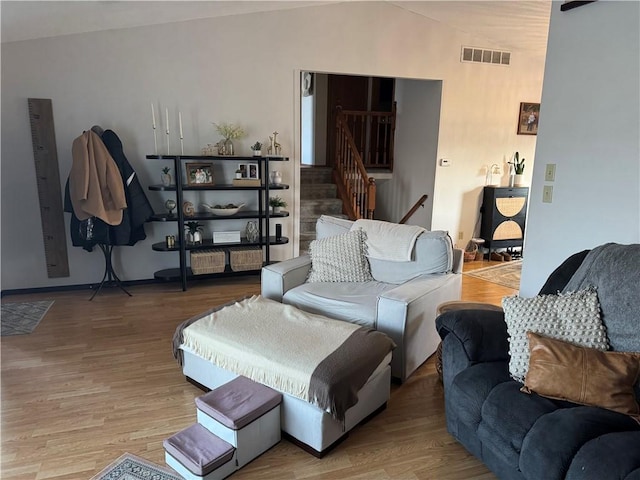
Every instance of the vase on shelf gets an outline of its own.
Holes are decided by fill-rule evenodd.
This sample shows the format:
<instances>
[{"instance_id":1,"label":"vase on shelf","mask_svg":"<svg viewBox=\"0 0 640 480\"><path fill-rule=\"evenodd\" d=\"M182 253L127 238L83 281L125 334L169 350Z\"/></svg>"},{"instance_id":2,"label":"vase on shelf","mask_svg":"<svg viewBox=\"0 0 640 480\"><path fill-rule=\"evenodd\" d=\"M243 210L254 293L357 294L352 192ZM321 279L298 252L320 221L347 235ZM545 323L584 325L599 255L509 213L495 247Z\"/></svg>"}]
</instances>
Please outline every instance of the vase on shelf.
<instances>
[{"instance_id":1,"label":"vase on shelf","mask_svg":"<svg viewBox=\"0 0 640 480\"><path fill-rule=\"evenodd\" d=\"M273 209L272 210L274 214L277 214L281 212L281 208L283 208L279 206L275 206L271 208Z\"/></svg>"},{"instance_id":2,"label":"vase on shelf","mask_svg":"<svg viewBox=\"0 0 640 480\"><path fill-rule=\"evenodd\" d=\"M524 182L524 175L522 174L515 174L514 177L514 186L517 187L522 187L526 186Z\"/></svg>"},{"instance_id":3,"label":"vase on shelf","mask_svg":"<svg viewBox=\"0 0 640 480\"><path fill-rule=\"evenodd\" d=\"M230 139L226 139L224 142L224 155L228 155L230 156L234 155L234 147L233 143Z\"/></svg>"},{"instance_id":4,"label":"vase on shelf","mask_svg":"<svg viewBox=\"0 0 640 480\"><path fill-rule=\"evenodd\" d=\"M249 221L246 226L245 236L246 236L248 242L253 243L254 243L258 240L259 236L259 229L256 221Z\"/></svg>"},{"instance_id":5,"label":"vase on shelf","mask_svg":"<svg viewBox=\"0 0 640 480\"><path fill-rule=\"evenodd\" d=\"M277 185L281 184L282 182L282 177L280 172L278 171L273 171L271 175L271 183Z\"/></svg>"}]
</instances>

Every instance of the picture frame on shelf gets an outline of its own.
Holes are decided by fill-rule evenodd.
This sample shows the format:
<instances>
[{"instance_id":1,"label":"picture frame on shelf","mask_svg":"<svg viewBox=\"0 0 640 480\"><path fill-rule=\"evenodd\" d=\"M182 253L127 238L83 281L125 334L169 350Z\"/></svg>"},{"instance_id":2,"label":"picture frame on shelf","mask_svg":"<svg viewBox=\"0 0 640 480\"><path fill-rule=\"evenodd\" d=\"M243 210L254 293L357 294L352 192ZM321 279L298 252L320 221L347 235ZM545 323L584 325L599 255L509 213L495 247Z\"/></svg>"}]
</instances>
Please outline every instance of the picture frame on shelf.
<instances>
[{"instance_id":1,"label":"picture frame on shelf","mask_svg":"<svg viewBox=\"0 0 640 480\"><path fill-rule=\"evenodd\" d=\"M535 103L521 102L519 112L517 132L518 135L537 135L538 125L539 121L540 103Z\"/></svg>"},{"instance_id":2,"label":"picture frame on shelf","mask_svg":"<svg viewBox=\"0 0 640 480\"><path fill-rule=\"evenodd\" d=\"M259 167L257 163L249 163L248 165L247 163L248 171L248 178L253 179L260 179L259 171Z\"/></svg>"},{"instance_id":3,"label":"picture frame on shelf","mask_svg":"<svg viewBox=\"0 0 640 480\"><path fill-rule=\"evenodd\" d=\"M214 185L213 164L209 162L198 162L196 163L186 163L185 165L187 185L194 186L209 186Z\"/></svg>"},{"instance_id":4,"label":"picture frame on shelf","mask_svg":"<svg viewBox=\"0 0 640 480\"><path fill-rule=\"evenodd\" d=\"M247 164L243 163L239 163L238 166L237 171L238 169L241 173L241 178L249 178L248 175L248 168Z\"/></svg>"}]
</instances>

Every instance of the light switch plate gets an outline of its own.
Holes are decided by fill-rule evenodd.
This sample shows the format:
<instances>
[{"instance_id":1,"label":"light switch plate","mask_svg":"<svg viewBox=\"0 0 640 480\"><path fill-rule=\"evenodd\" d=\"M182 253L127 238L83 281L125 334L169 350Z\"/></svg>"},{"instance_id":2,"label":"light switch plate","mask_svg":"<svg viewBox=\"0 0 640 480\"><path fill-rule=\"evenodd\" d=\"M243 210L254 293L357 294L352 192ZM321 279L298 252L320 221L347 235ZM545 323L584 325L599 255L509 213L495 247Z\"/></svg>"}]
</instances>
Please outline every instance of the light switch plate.
<instances>
[{"instance_id":1,"label":"light switch plate","mask_svg":"<svg viewBox=\"0 0 640 480\"><path fill-rule=\"evenodd\" d=\"M451 166L450 165L450 160L446 158L441 158L440 161L440 166L445 167Z\"/></svg>"},{"instance_id":2,"label":"light switch plate","mask_svg":"<svg viewBox=\"0 0 640 480\"><path fill-rule=\"evenodd\" d=\"M547 164L545 170L545 181L548 182L553 182L555 179L556 164Z\"/></svg>"},{"instance_id":3,"label":"light switch plate","mask_svg":"<svg viewBox=\"0 0 640 480\"><path fill-rule=\"evenodd\" d=\"M543 188L543 200L542 198L543 203L552 203L553 193L553 187L549 185L545 185Z\"/></svg>"}]
</instances>

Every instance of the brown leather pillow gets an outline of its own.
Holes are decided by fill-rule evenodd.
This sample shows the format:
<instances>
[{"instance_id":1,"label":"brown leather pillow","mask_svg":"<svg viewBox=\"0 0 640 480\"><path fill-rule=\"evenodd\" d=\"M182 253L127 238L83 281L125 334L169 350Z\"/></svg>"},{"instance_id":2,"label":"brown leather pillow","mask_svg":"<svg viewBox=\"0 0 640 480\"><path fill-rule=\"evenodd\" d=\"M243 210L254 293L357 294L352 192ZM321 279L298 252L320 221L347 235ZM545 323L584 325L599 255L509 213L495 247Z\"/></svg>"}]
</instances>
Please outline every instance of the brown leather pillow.
<instances>
[{"instance_id":1,"label":"brown leather pillow","mask_svg":"<svg viewBox=\"0 0 640 480\"><path fill-rule=\"evenodd\" d=\"M534 392L542 396L555 399L566 400L583 405L596 406L640 418L640 408L634 394L634 385L640 374L640 353L616 352L604 352L599 350L574 345L527 331L530 354L529 368L521 391L528 393Z\"/></svg>"}]
</instances>

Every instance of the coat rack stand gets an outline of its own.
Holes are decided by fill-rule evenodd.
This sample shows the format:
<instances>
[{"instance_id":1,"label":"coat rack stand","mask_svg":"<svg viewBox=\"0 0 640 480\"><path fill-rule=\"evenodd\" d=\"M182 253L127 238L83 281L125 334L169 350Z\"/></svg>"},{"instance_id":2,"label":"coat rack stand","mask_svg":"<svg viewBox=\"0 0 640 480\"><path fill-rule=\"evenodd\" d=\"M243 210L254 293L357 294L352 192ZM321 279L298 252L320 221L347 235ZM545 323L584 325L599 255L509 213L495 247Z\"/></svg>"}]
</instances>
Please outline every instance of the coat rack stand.
<instances>
[{"instance_id":1,"label":"coat rack stand","mask_svg":"<svg viewBox=\"0 0 640 480\"><path fill-rule=\"evenodd\" d=\"M89 300L90 302L105 285L111 287L116 286L129 296L133 295L125 289L121 281L113 269L112 256L113 244L98 244L104 255L105 259L105 271L102 280Z\"/></svg>"}]
</instances>

